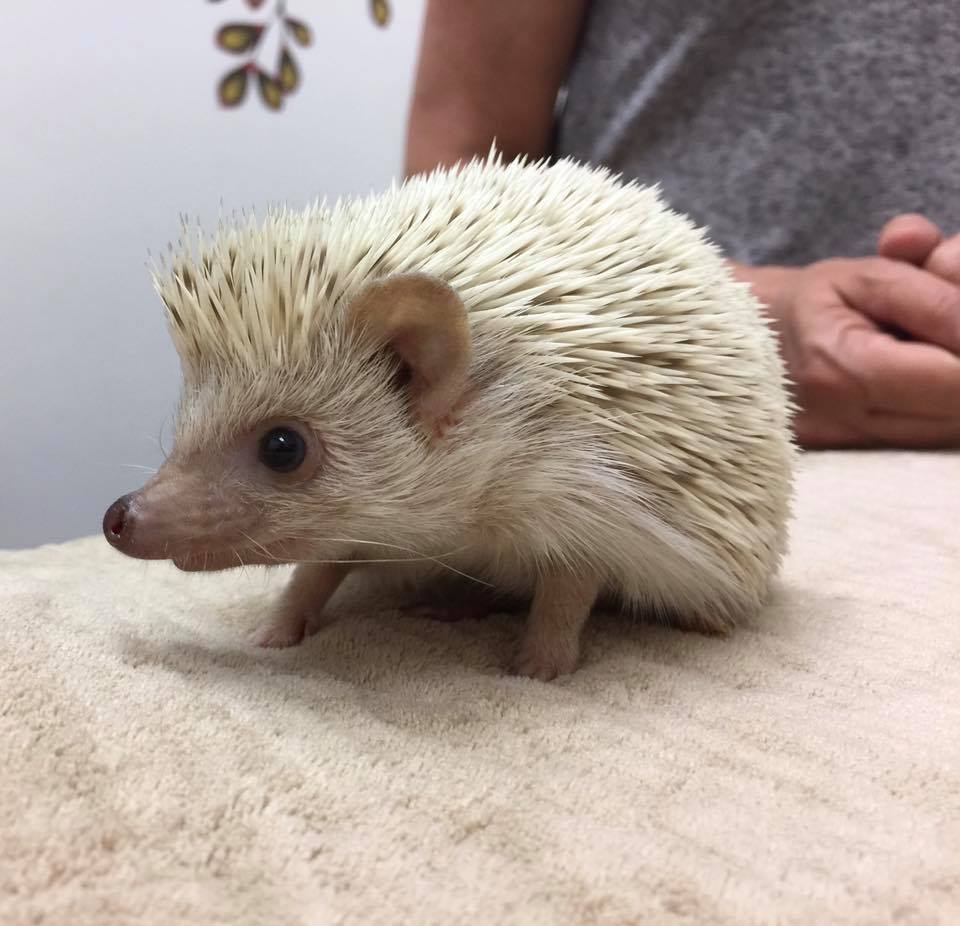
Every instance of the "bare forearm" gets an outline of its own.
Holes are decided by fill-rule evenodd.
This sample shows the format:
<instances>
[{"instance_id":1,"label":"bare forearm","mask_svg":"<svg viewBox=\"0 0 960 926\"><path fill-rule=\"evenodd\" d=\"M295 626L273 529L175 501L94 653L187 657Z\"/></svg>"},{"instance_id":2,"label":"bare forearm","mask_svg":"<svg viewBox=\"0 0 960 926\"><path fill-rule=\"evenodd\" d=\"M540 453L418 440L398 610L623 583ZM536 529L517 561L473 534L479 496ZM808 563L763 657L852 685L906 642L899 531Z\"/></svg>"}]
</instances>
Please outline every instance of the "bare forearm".
<instances>
[{"instance_id":1,"label":"bare forearm","mask_svg":"<svg viewBox=\"0 0 960 926\"><path fill-rule=\"evenodd\" d=\"M507 159L523 154L538 156L548 153L552 131L555 98L569 67L587 0L524 0L523 4L510 0L429 0L408 127L405 171L409 175L486 154L494 140Z\"/></svg>"},{"instance_id":2,"label":"bare forearm","mask_svg":"<svg viewBox=\"0 0 960 926\"><path fill-rule=\"evenodd\" d=\"M781 334L781 321L783 298L783 293L789 289L790 282L802 268L775 265L761 266L749 266L729 259L728 263L736 280L749 284L754 294L763 307L765 313L772 323L774 330Z\"/></svg>"}]
</instances>

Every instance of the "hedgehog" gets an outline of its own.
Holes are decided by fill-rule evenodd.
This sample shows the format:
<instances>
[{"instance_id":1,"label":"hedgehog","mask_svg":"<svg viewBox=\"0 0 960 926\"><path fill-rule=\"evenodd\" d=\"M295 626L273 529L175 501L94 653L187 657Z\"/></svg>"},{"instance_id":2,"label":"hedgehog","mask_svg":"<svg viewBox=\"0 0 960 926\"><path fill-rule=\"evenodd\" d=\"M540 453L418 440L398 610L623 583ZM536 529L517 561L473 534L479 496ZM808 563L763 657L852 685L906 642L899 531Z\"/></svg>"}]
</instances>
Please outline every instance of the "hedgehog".
<instances>
[{"instance_id":1,"label":"hedgehog","mask_svg":"<svg viewBox=\"0 0 960 926\"><path fill-rule=\"evenodd\" d=\"M720 634L761 610L785 550L791 493L790 401L774 338L748 285L737 282L707 232L668 207L659 190L571 160L506 162L493 151L489 156L409 179L381 194L222 220L215 235L188 231L152 271L181 363L183 386L172 453L146 486L115 501L103 519L105 538L122 553L145 559L166 559L187 572L293 563L290 579L254 635L261 646L292 646L328 621L328 602L347 575L370 563L398 563L426 587L441 572L463 576L475 605L488 593L524 602L528 613L515 658L515 672L546 681L576 669L587 616L600 606L694 630Z\"/></svg>"}]
</instances>

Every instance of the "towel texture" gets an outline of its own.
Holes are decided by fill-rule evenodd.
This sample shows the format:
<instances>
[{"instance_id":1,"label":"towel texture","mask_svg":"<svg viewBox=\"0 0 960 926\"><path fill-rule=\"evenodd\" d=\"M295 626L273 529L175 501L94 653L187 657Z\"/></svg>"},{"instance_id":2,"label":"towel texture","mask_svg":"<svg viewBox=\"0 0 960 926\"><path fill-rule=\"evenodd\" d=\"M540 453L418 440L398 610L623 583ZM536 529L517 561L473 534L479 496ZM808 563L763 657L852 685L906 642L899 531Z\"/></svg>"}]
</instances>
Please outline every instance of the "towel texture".
<instances>
[{"instance_id":1,"label":"towel texture","mask_svg":"<svg viewBox=\"0 0 960 926\"><path fill-rule=\"evenodd\" d=\"M187 577L169 566L124 560L97 537L0 557L0 923L17 924L321 924L934 923L960 923L960 456L953 454L848 454L808 455L802 464L791 553L772 604L762 618L723 640L597 616L587 633L585 665L576 675L547 685L504 674L521 623L511 616L444 625L379 609L362 588L340 602L342 621L292 651L257 651L244 640L284 576L264 572Z\"/></svg>"}]
</instances>

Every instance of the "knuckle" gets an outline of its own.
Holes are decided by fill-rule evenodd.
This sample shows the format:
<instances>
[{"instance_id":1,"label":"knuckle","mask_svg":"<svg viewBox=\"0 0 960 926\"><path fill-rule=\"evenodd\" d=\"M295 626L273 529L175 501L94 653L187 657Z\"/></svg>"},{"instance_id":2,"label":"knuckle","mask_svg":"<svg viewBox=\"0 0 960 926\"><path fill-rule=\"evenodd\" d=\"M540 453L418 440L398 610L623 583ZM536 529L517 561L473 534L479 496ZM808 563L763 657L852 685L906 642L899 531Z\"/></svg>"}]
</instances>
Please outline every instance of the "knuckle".
<instances>
[{"instance_id":1,"label":"knuckle","mask_svg":"<svg viewBox=\"0 0 960 926\"><path fill-rule=\"evenodd\" d=\"M867 257L858 262L857 271L863 285L871 296L891 285L891 278L899 271L896 263L886 258L872 257Z\"/></svg>"}]
</instances>

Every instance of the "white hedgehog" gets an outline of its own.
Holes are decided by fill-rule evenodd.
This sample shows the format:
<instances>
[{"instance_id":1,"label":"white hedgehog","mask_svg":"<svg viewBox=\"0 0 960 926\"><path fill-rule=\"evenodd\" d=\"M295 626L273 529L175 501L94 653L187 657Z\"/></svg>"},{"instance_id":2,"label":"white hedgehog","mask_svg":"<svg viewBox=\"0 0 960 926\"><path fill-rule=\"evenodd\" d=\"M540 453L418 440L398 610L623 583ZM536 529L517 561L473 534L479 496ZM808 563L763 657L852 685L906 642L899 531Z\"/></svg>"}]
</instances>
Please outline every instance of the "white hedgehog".
<instances>
[{"instance_id":1,"label":"white hedgehog","mask_svg":"<svg viewBox=\"0 0 960 926\"><path fill-rule=\"evenodd\" d=\"M571 162L504 165L494 153L486 160L412 180L379 196L251 219L180 249L154 273L184 370L184 388L172 456L144 488L115 502L103 519L110 543L131 556L169 559L185 570L222 569L237 565L297 563L288 587L257 637L262 646L297 644L354 563L407 559L468 575L504 594L533 600L516 664L520 672L546 680L576 668L582 627L599 599L707 631L721 631L760 608L784 551L793 454L783 373L773 339L747 286L735 282L718 252L687 219L666 209L656 191Z\"/></svg>"}]
</instances>

